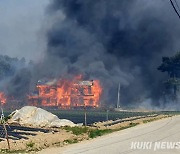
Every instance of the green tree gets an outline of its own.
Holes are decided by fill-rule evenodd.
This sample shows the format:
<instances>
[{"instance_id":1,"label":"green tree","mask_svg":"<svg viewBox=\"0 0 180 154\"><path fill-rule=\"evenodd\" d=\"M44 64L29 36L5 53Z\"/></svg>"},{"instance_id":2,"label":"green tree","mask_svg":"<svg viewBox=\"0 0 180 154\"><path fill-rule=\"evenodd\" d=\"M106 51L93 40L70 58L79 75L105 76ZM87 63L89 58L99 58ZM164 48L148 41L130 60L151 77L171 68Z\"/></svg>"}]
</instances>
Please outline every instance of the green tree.
<instances>
[{"instance_id":1,"label":"green tree","mask_svg":"<svg viewBox=\"0 0 180 154\"><path fill-rule=\"evenodd\" d=\"M158 67L158 71L159 70L163 72L168 72L169 77L172 78L179 78L180 76L180 52L177 52L175 56L169 57L163 57L162 60L162 64Z\"/></svg>"},{"instance_id":2,"label":"green tree","mask_svg":"<svg viewBox=\"0 0 180 154\"><path fill-rule=\"evenodd\" d=\"M176 94L176 93L180 84L180 52L177 52L174 56L170 57L162 57L162 63L157 69L162 72L167 72L169 76L169 78L167 81L163 82L170 88L172 87L174 92L173 92L175 96Z\"/></svg>"}]
</instances>

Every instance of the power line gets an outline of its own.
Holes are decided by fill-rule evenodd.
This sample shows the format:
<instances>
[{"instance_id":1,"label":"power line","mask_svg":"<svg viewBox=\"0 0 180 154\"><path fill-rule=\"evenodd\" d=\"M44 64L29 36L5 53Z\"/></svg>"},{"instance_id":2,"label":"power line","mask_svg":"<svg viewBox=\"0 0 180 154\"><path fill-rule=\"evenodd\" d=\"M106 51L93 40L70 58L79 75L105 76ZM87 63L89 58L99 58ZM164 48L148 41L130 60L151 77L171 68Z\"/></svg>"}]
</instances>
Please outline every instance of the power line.
<instances>
[{"instance_id":1,"label":"power line","mask_svg":"<svg viewBox=\"0 0 180 154\"><path fill-rule=\"evenodd\" d=\"M180 19L180 15L177 10L172 0L170 0L172 6L174 10ZM176 4L177 4L177 3L176 2Z\"/></svg>"},{"instance_id":2,"label":"power line","mask_svg":"<svg viewBox=\"0 0 180 154\"><path fill-rule=\"evenodd\" d=\"M174 0L179 11L180 13L180 8L176 0Z\"/></svg>"}]
</instances>

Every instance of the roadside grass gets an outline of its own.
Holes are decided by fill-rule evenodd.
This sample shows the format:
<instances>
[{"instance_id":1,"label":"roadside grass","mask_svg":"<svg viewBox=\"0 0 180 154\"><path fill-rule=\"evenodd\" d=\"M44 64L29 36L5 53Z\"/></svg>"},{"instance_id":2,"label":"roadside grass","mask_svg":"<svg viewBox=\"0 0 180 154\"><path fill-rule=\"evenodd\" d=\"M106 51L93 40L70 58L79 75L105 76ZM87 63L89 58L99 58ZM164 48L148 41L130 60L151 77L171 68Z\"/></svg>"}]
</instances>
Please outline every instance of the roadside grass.
<instances>
[{"instance_id":1,"label":"roadside grass","mask_svg":"<svg viewBox=\"0 0 180 154\"><path fill-rule=\"evenodd\" d=\"M26 151L30 152L31 151L38 151L37 147L36 149L35 147L35 143L31 141L27 143L26 144L26 149L27 147Z\"/></svg>"},{"instance_id":2,"label":"roadside grass","mask_svg":"<svg viewBox=\"0 0 180 154\"><path fill-rule=\"evenodd\" d=\"M62 128L69 132L71 132L75 135L88 134L88 137L91 138L95 138L99 136L104 136L102 135L108 134L113 132L118 131L132 127L133 127L139 124L140 123L134 123L130 122L128 126L121 127L117 129L99 129L97 128L95 129L87 127L76 127L78 126L72 127L67 126ZM77 141L69 140L65 140L65 142L72 144L73 143Z\"/></svg>"},{"instance_id":3,"label":"roadside grass","mask_svg":"<svg viewBox=\"0 0 180 154\"><path fill-rule=\"evenodd\" d=\"M141 122L146 123L151 122L162 119L163 118L165 117L161 117L159 118L146 119ZM166 113L166 117L171 117L175 115L167 114Z\"/></svg>"},{"instance_id":4,"label":"roadside grass","mask_svg":"<svg viewBox=\"0 0 180 154\"><path fill-rule=\"evenodd\" d=\"M78 143L78 139L74 138L76 139L69 139L62 141L65 143L69 144Z\"/></svg>"},{"instance_id":5,"label":"roadside grass","mask_svg":"<svg viewBox=\"0 0 180 154\"><path fill-rule=\"evenodd\" d=\"M76 126L74 127L66 126L62 128L64 129L68 132L70 132L70 131L75 135L79 135L87 133L89 129L88 127L80 127Z\"/></svg>"},{"instance_id":6,"label":"roadside grass","mask_svg":"<svg viewBox=\"0 0 180 154\"><path fill-rule=\"evenodd\" d=\"M30 151L37 151L37 149L34 149L34 147L35 143L31 141L27 143L26 144L27 149L24 150L14 150L4 149L0 149L0 153L10 153L15 154L20 153L18 154L22 153L20 154L27 153L27 150ZM28 150L28 149L29 149L30 150Z\"/></svg>"},{"instance_id":7,"label":"roadside grass","mask_svg":"<svg viewBox=\"0 0 180 154\"><path fill-rule=\"evenodd\" d=\"M143 123L146 123L151 122L156 120L158 119L149 119L147 120L143 120Z\"/></svg>"},{"instance_id":8,"label":"roadside grass","mask_svg":"<svg viewBox=\"0 0 180 154\"><path fill-rule=\"evenodd\" d=\"M139 125L139 123L135 123L131 122L129 125L125 126L119 128L114 130L114 131L118 131L123 130L129 128L134 127L138 125Z\"/></svg>"},{"instance_id":9,"label":"roadside grass","mask_svg":"<svg viewBox=\"0 0 180 154\"><path fill-rule=\"evenodd\" d=\"M10 153L14 154L21 153L22 154L27 152L24 150L14 150L4 149L0 149L0 153Z\"/></svg>"},{"instance_id":10,"label":"roadside grass","mask_svg":"<svg viewBox=\"0 0 180 154\"><path fill-rule=\"evenodd\" d=\"M139 124L140 123L133 123L131 122L128 126L124 126L116 129L102 129L104 130L98 129L91 129L89 132L88 136L91 138L95 138L99 136L100 136L114 132L126 129L132 127L133 127Z\"/></svg>"},{"instance_id":11,"label":"roadside grass","mask_svg":"<svg viewBox=\"0 0 180 154\"><path fill-rule=\"evenodd\" d=\"M89 130L88 134L89 138L95 138L99 136L105 135L106 134L111 133L114 131L111 129L106 129L102 130L98 129L93 129Z\"/></svg>"},{"instance_id":12,"label":"roadside grass","mask_svg":"<svg viewBox=\"0 0 180 154\"><path fill-rule=\"evenodd\" d=\"M27 143L26 142L26 147L29 148L33 148L35 144L35 143L31 141Z\"/></svg>"}]
</instances>

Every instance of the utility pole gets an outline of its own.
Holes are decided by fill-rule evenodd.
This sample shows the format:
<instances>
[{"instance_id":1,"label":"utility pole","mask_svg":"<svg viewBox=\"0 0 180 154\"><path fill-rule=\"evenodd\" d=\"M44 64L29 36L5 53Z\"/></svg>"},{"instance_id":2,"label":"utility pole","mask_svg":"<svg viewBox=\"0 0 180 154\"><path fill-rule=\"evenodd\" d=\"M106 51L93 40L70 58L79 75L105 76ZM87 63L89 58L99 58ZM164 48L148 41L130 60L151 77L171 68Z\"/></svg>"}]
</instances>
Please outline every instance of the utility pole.
<instances>
[{"instance_id":1,"label":"utility pole","mask_svg":"<svg viewBox=\"0 0 180 154\"><path fill-rule=\"evenodd\" d=\"M86 127L87 125L87 115L86 108L86 104L84 104L84 123Z\"/></svg>"},{"instance_id":2,"label":"utility pole","mask_svg":"<svg viewBox=\"0 0 180 154\"><path fill-rule=\"evenodd\" d=\"M1 107L1 113L2 111L1 116L1 122L3 126L5 133L6 141L7 139L8 148L10 151L10 145L9 141L8 134L6 127L5 117L4 116L3 109Z\"/></svg>"},{"instance_id":3,"label":"utility pole","mask_svg":"<svg viewBox=\"0 0 180 154\"><path fill-rule=\"evenodd\" d=\"M120 90L121 86L119 82L118 90L118 94L117 103L117 108L120 108Z\"/></svg>"},{"instance_id":4,"label":"utility pole","mask_svg":"<svg viewBox=\"0 0 180 154\"><path fill-rule=\"evenodd\" d=\"M106 121L110 120L109 119L109 110L107 108L106 115Z\"/></svg>"}]
</instances>

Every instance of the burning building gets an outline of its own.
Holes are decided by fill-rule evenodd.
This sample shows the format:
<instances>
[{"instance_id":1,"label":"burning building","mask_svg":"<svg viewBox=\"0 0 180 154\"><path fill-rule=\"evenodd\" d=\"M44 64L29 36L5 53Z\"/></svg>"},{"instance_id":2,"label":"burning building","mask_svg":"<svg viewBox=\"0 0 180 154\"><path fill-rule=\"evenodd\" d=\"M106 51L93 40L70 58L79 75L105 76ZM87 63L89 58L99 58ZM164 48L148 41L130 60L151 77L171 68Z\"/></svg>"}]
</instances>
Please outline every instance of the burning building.
<instances>
[{"instance_id":1,"label":"burning building","mask_svg":"<svg viewBox=\"0 0 180 154\"><path fill-rule=\"evenodd\" d=\"M46 82L39 80L36 86L36 92L28 96L28 104L30 105L47 107L68 108L80 108L85 106L87 107L91 107L95 108L99 107L99 103L102 92L102 88L99 81L98 80L94 80L88 81L81 80L81 77L76 77L72 80L64 79L55 80Z\"/></svg>"}]
</instances>

